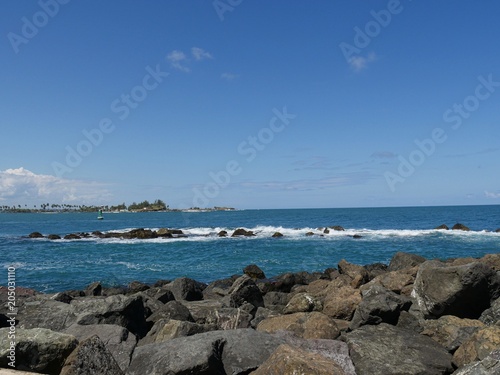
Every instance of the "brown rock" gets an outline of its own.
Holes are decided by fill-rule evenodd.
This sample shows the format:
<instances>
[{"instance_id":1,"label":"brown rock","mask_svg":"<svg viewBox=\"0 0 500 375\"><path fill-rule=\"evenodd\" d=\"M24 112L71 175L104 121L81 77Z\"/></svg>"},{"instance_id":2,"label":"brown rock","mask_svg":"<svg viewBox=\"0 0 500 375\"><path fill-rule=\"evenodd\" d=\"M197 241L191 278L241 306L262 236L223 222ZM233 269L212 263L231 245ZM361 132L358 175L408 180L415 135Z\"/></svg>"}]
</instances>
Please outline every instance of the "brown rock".
<instances>
[{"instance_id":1,"label":"brown rock","mask_svg":"<svg viewBox=\"0 0 500 375\"><path fill-rule=\"evenodd\" d=\"M362 299L360 291L349 286L345 286L336 290L335 293L329 294L324 301L323 313L333 318L350 320Z\"/></svg>"},{"instance_id":2,"label":"brown rock","mask_svg":"<svg viewBox=\"0 0 500 375\"><path fill-rule=\"evenodd\" d=\"M361 285L367 282L369 278L368 271L362 266L357 265L350 263L343 259L338 264L339 273L347 275L352 278L354 283L353 287Z\"/></svg>"},{"instance_id":3,"label":"brown rock","mask_svg":"<svg viewBox=\"0 0 500 375\"><path fill-rule=\"evenodd\" d=\"M475 361L484 359L494 350L500 348L500 326L489 326L478 331L474 334L456 350L453 356L453 361L455 365L460 366L468 364Z\"/></svg>"},{"instance_id":4,"label":"brown rock","mask_svg":"<svg viewBox=\"0 0 500 375\"><path fill-rule=\"evenodd\" d=\"M292 332L297 336L306 339L334 339L338 337L340 332L334 320L324 314L317 312L312 312L310 313L298 313L279 316L265 319L258 324L257 331L272 333L284 330Z\"/></svg>"},{"instance_id":5,"label":"brown rock","mask_svg":"<svg viewBox=\"0 0 500 375\"><path fill-rule=\"evenodd\" d=\"M290 346L286 344L281 344L276 350L257 370L251 373L253 375L294 375L299 374L322 375L344 375L345 373L341 367L336 362L321 355Z\"/></svg>"},{"instance_id":6,"label":"brown rock","mask_svg":"<svg viewBox=\"0 0 500 375\"><path fill-rule=\"evenodd\" d=\"M320 311L322 310L322 306L321 302L317 299L306 293L298 293L293 296L286 306L284 310L284 314L289 314L299 312L303 312Z\"/></svg>"},{"instance_id":7,"label":"brown rock","mask_svg":"<svg viewBox=\"0 0 500 375\"><path fill-rule=\"evenodd\" d=\"M265 279L266 277L263 271L258 266L254 264L250 264L243 269L243 273L249 276L253 279Z\"/></svg>"},{"instance_id":8,"label":"brown rock","mask_svg":"<svg viewBox=\"0 0 500 375\"><path fill-rule=\"evenodd\" d=\"M471 231L469 230L471 229L466 226L460 223L455 224L452 228L452 230L458 230L467 231Z\"/></svg>"}]
</instances>

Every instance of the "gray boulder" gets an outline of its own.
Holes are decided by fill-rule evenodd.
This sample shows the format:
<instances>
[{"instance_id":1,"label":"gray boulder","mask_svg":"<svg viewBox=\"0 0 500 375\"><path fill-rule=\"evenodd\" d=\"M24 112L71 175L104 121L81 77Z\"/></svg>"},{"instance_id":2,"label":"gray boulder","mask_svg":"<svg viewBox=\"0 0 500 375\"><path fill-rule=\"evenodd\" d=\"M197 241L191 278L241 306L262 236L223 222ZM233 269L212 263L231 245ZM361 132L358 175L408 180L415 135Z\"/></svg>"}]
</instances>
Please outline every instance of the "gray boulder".
<instances>
[{"instance_id":1,"label":"gray boulder","mask_svg":"<svg viewBox=\"0 0 500 375\"><path fill-rule=\"evenodd\" d=\"M383 322L396 325L401 311L407 311L410 307L412 302L409 298L402 296L390 291L379 285L375 284L370 288L362 293L363 298L361 302L357 307L349 328L353 330L363 325L370 324L379 324Z\"/></svg>"},{"instance_id":2,"label":"gray boulder","mask_svg":"<svg viewBox=\"0 0 500 375\"><path fill-rule=\"evenodd\" d=\"M482 263L475 262L457 266L450 266L437 261L427 261L420 265L415 281L411 296L415 298L421 311L427 317L438 317L444 315L454 315L461 318L477 319L483 311L490 307L491 295L497 293L499 287L495 272L488 266Z\"/></svg>"},{"instance_id":3,"label":"gray boulder","mask_svg":"<svg viewBox=\"0 0 500 375\"><path fill-rule=\"evenodd\" d=\"M500 349L497 349L489 354L487 357L480 361L477 361L459 368L452 375L496 375L500 374Z\"/></svg>"},{"instance_id":4,"label":"gray boulder","mask_svg":"<svg viewBox=\"0 0 500 375\"><path fill-rule=\"evenodd\" d=\"M421 264L427 260L424 257L414 254L402 252L397 252L392 258L389 265L388 271L395 271L413 267Z\"/></svg>"},{"instance_id":5,"label":"gray boulder","mask_svg":"<svg viewBox=\"0 0 500 375\"><path fill-rule=\"evenodd\" d=\"M74 336L56 332L42 328L27 329L17 328L16 330L15 357L16 369L21 370L38 372L46 374L59 374L66 359L77 346L78 342ZM10 352L11 352L10 341L8 337L9 328L2 328L0 331L0 367L8 367Z\"/></svg>"},{"instance_id":6,"label":"gray boulder","mask_svg":"<svg viewBox=\"0 0 500 375\"><path fill-rule=\"evenodd\" d=\"M226 298L228 306L236 308L248 303L254 306L255 310L259 307L264 307L264 303L261 291L260 290L252 279L248 275L244 275L235 281L230 289Z\"/></svg>"},{"instance_id":7,"label":"gray boulder","mask_svg":"<svg viewBox=\"0 0 500 375\"><path fill-rule=\"evenodd\" d=\"M192 322L194 321L188 308L181 303L177 301L169 301L158 310L150 316L147 320L151 322L155 322L161 319L167 320L172 319L183 321L188 321Z\"/></svg>"},{"instance_id":8,"label":"gray boulder","mask_svg":"<svg viewBox=\"0 0 500 375\"><path fill-rule=\"evenodd\" d=\"M446 349L428 337L383 323L376 326L368 325L363 326L349 333L344 334L340 337L348 344L351 357L358 375L398 375L402 374L409 375L436 375L449 374L453 372L452 357Z\"/></svg>"},{"instance_id":9,"label":"gray boulder","mask_svg":"<svg viewBox=\"0 0 500 375\"><path fill-rule=\"evenodd\" d=\"M203 289L205 289L206 285L189 278L185 277L175 279L172 283L164 287L171 290L176 300L181 300L194 301L203 299Z\"/></svg>"},{"instance_id":10,"label":"gray boulder","mask_svg":"<svg viewBox=\"0 0 500 375\"><path fill-rule=\"evenodd\" d=\"M74 324L63 332L75 336L81 343L93 336L97 336L103 343L106 348L114 358L121 369L124 371L129 367L131 356L137 343L137 338L125 328L121 326L108 324L90 325L82 325Z\"/></svg>"},{"instance_id":11,"label":"gray boulder","mask_svg":"<svg viewBox=\"0 0 500 375\"><path fill-rule=\"evenodd\" d=\"M239 329L237 330L208 332L188 337L182 337L160 343L147 345L139 347L134 352L127 375L169 375L178 374L221 375L230 374L239 375L246 374L260 366L284 340L250 329Z\"/></svg>"},{"instance_id":12,"label":"gray boulder","mask_svg":"<svg viewBox=\"0 0 500 375\"><path fill-rule=\"evenodd\" d=\"M115 324L126 328L139 338L144 337L151 327L152 323L147 322L146 319L150 312L145 308L142 296L138 295L131 296L115 295L116 296L85 298L71 301L71 306L74 312L78 314L76 321L80 325L103 324Z\"/></svg>"},{"instance_id":13,"label":"gray boulder","mask_svg":"<svg viewBox=\"0 0 500 375\"><path fill-rule=\"evenodd\" d=\"M124 374L110 352L106 347L104 343L100 340L98 336L93 336L83 341L82 341L66 360L60 375L122 375Z\"/></svg>"},{"instance_id":14,"label":"gray boulder","mask_svg":"<svg viewBox=\"0 0 500 375\"><path fill-rule=\"evenodd\" d=\"M76 322L76 317L74 310L70 304L50 299L47 295L40 295L24 303L23 308L20 309L16 318L19 322L18 327L27 329L38 328L44 328L59 332Z\"/></svg>"},{"instance_id":15,"label":"gray boulder","mask_svg":"<svg viewBox=\"0 0 500 375\"><path fill-rule=\"evenodd\" d=\"M249 276L254 279L265 279L266 277L264 273L257 265L253 264L247 266L243 269L243 273Z\"/></svg>"},{"instance_id":16,"label":"gray boulder","mask_svg":"<svg viewBox=\"0 0 500 375\"><path fill-rule=\"evenodd\" d=\"M481 315L479 318L480 321L487 325L499 325L500 323L500 298L497 298L493 303L490 308L486 309Z\"/></svg>"}]
</instances>

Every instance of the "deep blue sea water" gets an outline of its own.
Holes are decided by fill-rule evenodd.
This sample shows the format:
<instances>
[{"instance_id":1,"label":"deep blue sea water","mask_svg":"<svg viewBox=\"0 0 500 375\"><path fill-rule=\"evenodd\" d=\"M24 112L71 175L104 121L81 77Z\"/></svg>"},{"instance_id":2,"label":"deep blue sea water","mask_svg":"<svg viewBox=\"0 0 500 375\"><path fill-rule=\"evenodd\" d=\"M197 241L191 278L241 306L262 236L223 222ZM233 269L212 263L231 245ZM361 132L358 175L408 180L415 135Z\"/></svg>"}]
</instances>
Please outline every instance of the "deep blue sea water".
<instances>
[{"instance_id":1,"label":"deep blue sea water","mask_svg":"<svg viewBox=\"0 0 500 375\"><path fill-rule=\"evenodd\" d=\"M207 282L241 273L246 264L256 263L270 277L286 272L305 271L322 271L329 267L335 267L341 259L358 264L381 262L388 263L395 252L401 251L419 254L427 258L480 257L488 253L500 253L500 233L492 232L500 227L500 205L485 206L327 209L250 210L188 213L173 212L145 213L105 213L105 220L98 221L94 213L23 214L0 213L0 253L4 276L0 275L0 285L7 285L7 267L15 266L17 285L48 292L83 288L94 280L109 285L124 285L134 280L150 283L160 279L171 279L184 276ZM128 240L107 239L63 240L32 239L25 238L30 232L39 231L45 235L54 233L62 236L72 232L123 231L135 228L157 229L162 227L182 229L189 237L180 239ZM221 230L231 231L240 227L254 231L258 236L247 238L219 238L216 234ZM471 228L471 232L432 230L443 222L451 228L457 221ZM319 227L342 225L347 231L323 234ZM276 230L284 234L284 238L270 238ZM359 234L363 238L353 239L353 234ZM306 236L312 230L316 235Z\"/></svg>"}]
</instances>

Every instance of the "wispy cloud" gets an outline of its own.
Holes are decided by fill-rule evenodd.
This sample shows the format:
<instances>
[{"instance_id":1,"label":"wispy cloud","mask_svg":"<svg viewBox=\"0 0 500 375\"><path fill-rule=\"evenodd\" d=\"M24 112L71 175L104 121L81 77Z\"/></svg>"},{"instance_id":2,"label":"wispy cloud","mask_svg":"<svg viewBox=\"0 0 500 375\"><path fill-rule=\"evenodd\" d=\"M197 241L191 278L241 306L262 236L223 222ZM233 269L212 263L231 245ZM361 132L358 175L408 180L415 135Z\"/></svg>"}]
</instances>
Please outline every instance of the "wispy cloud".
<instances>
[{"instance_id":1,"label":"wispy cloud","mask_svg":"<svg viewBox=\"0 0 500 375\"><path fill-rule=\"evenodd\" d=\"M368 64L373 62L377 60L377 58L376 54L372 52L367 57L359 56L354 56L349 59L348 62L352 69L357 72L361 71L367 68Z\"/></svg>"},{"instance_id":2,"label":"wispy cloud","mask_svg":"<svg viewBox=\"0 0 500 375\"><path fill-rule=\"evenodd\" d=\"M168 54L166 58L170 63L170 65L174 68L184 72L190 72L190 68L184 65L184 64L187 60L187 58L183 51L174 50Z\"/></svg>"},{"instance_id":3,"label":"wispy cloud","mask_svg":"<svg viewBox=\"0 0 500 375\"><path fill-rule=\"evenodd\" d=\"M22 167L15 169L8 169L4 171L0 171L0 201L18 204L27 202L34 203L48 201L56 203L62 202L63 203L74 202L86 204L91 204L103 202L113 197L105 185L97 182L65 179L50 175L36 174Z\"/></svg>"},{"instance_id":4,"label":"wispy cloud","mask_svg":"<svg viewBox=\"0 0 500 375\"><path fill-rule=\"evenodd\" d=\"M500 197L500 192L497 193L486 191L484 193L487 198L494 199L499 199Z\"/></svg>"},{"instance_id":5,"label":"wispy cloud","mask_svg":"<svg viewBox=\"0 0 500 375\"><path fill-rule=\"evenodd\" d=\"M227 81L231 81L239 77L238 76L238 75L232 73L226 72L221 74L221 78L227 80Z\"/></svg>"},{"instance_id":6,"label":"wispy cloud","mask_svg":"<svg viewBox=\"0 0 500 375\"><path fill-rule=\"evenodd\" d=\"M213 59L213 55L203 49L198 47L192 47L191 50L191 52L196 61L207 59Z\"/></svg>"}]
</instances>

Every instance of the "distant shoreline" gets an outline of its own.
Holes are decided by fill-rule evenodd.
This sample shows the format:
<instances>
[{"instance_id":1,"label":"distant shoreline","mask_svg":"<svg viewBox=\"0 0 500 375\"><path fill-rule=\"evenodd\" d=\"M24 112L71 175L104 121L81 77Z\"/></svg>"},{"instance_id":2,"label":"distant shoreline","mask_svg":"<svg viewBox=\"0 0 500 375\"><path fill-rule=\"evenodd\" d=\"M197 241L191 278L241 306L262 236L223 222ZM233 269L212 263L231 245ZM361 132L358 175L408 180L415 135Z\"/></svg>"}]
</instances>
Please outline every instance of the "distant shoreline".
<instances>
[{"instance_id":1,"label":"distant shoreline","mask_svg":"<svg viewBox=\"0 0 500 375\"><path fill-rule=\"evenodd\" d=\"M192 207L194 208L176 209L164 209L160 210L154 209L139 209L129 210L125 209L119 210L107 210L101 209L104 214L131 213L152 212L182 212L187 213L204 212L227 211L236 211L236 209L231 207L216 207L206 208ZM33 213L48 214L71 213L94 213L98 212L101 208L95 207L90 208L80 209L44 209L30 209L16 208L0 209L0 213Z\"/></svg>"}]
</instances>

